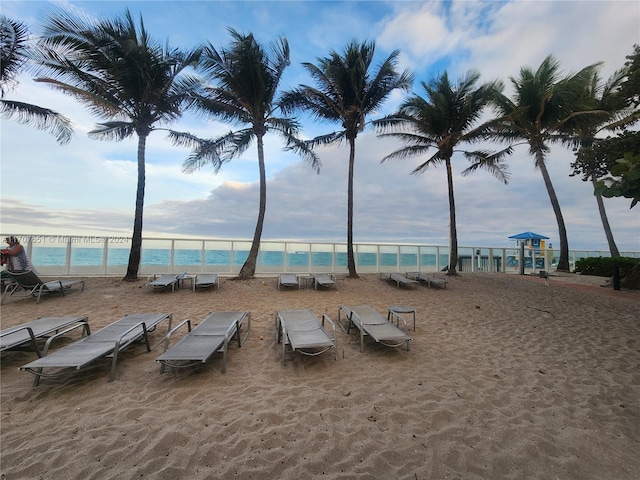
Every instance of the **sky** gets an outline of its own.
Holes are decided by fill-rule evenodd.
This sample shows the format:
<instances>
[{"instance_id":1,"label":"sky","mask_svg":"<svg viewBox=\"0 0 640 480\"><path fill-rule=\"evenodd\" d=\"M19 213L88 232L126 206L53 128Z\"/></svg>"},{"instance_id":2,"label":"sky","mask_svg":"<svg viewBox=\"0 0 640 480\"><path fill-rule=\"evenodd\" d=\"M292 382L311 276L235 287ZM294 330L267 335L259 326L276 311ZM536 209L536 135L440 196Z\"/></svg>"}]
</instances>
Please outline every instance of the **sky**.
<instances>
[{"instance_id":1,"label":"sky","mask_svg":"<svg viewBox=\"0 0 640 480\"><path fill-rule=\"evenodd\" d=\"M2 0L2 15L26 23L35 39L48 7L74 8L96 18L122 16L128 7L136 20L141 16L151 36L174 47L191 48L206 40L221 49L229 44L228 26L242 33L253 33L262 45L286 36L291 49L291 63L280 82L282 91L313 82L301 65L340 51L352 40L376 42L376 64L399 49L399 70L410 69L415 77L412 93L424 94L420 86L446 70L454 81L473 68L481 73L481 81L502 80L510 94L510 77L517 77L521 67L537 68L547 55L554 54L567 74L601 61L600 74L605 78L622 67L634 44L640 44L640 1L456 1L452 2L376 1L252 1L64 1L56 2ZM0 230L2 234L131 235L137 182L136 137L121 142L90 140L86 135L99 122L79 103L24 74L4 98L32 103L60 112L72 120L75 133L70 143L61 147L51 135L8 119L0 119ZM147 141L144 237L252 239L257 217L259 177L255 142L242 156L224 165L216 175L209 166L190 174L181 171L190 150L171 145L161 131L153 132ZM354 184L354 242L448 245L449 211L445 168L441 166L413 176L411 171L426 159L418 157L382 162L383 158L401 146L396 140L379 138L369 126L357 137ZM267 174L267 206L262 240L346 242L348 144L317 149L322 166L319 175L298 156L284 151L280 137L269 133L264 139ZM462 247L512 247L509 236L529 230L544 235L559 246L557 224L541 174L524 144L507 159L511 179L506 186L484 171L464 177L460 174L470 163L462 156L453 156L458 243ZM609 250L591 185L571 175L572 151L554 145L546 160L566 224L570 250ZM619 250L640 252L640 206L630 209L629 199L605 199L605 206ZM170 127L208 138L240 127L186 114ZM304 139L337 130L341 126L300 116ZM408 93L396 91L368 121L394 112Z\"/></svg>"}]
</instances>

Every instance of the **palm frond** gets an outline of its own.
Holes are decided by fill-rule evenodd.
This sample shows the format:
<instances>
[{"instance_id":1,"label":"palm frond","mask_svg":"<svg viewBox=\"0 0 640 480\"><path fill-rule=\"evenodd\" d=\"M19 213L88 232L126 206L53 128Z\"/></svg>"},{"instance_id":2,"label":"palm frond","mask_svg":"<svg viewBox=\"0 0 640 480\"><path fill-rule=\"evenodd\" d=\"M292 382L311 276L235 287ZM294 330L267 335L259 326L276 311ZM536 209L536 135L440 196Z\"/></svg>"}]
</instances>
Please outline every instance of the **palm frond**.
<instances>
[{"instance_id":1,"label":"palm frond","mask_svg":"<svg viewBox=\"0 0 640 480\"><path fill-rule=\"evenodd\" d=\"M176 146L190 148L195 150L201 146L206 141L190 133L186 132L180 132L173 130L169 130L167 134L167 138L172 144Z\"/></svg>"},{"instance_id":2,"label":"palm frond","mask_svg":"<svg viewBox=\"0 0 640 480\"><path fill-rule=\"evenodd\" d=\"M54 135L60 144L67 144L71 139L73 133L71 121L66 117L50 109L22 102L7 100L0 100L0 111L5 118L13 118L19 123L34 126L38 129L45 131Z\"/></svg>"},{"instance_id":3,"label":"palm frond","mask_svg":"<svg viewBox=\"0 0 640 480\"><path fill-rule=\"evenodd\" d=\"M310 148L315 148L319 146L326 146L334 144L339 144L346 139L346 131L337 131L328 134L322 135L315 137L307 142Z\"/></svg>"},{"instance_id":4,"label":"palm frond","mask_svg":"<svg viewBox=\"0 0 640 480\"><path fill-rule=\"evenodd\" d=\"M223 165L223 164L243 154L248 148L255 137L254 129L248 128L237 131L232 131L215 139L208 140L192 138L191 139L195 147L191 155L183 164L183 171L188 172L192 172L208 164L212 165L216 174Z\"/></svg>"},{"instance_id":5,"label":"palm frond","mask_svg":"<svg viewBox=\"0 0 640 480\"><path fill-rule=\"evenodd\" d=\"M473 163L469 167L462 171L463 176L468 175L480 169L486 170L503 183L507 185L510 175L507 164L503 161L507 156L512 154L513 149L511 146L497 152L492 152L484 150L480 150L468 152L464 152L465 157Z\"/></svg>"},{"instance_id":6,"label":"palm frond","mask_svg":"<svg viewBox=\"0 0 640 480\"><path fill-rule=\"evenodd\" d=\"M95 20L79 13L57 8L50 11L43 25L43 34L33 53L34 69L38 80L70 95L83 104L93 113L107 120L128 120L143 128L170 122L179 117L185 104L189 101L191 92L199 83L196 79L184 75L188 69L196 65L200 54L199 48L184 52L161 44L150 36L141 17L137 25L128 9L121 18Z\"/></svg>"},{"instance_id":7,"label":"palm frond","mask_svg":"<svg viewBox=\"0 0 640 480\"><path fill-rule=\"evenodd\" d=\"M411 157L420 156L427 154L429 150L433 148L433 145L412 143L412 144L406 146L396 150L393 152L385 156L381 161L381 164L389 160L399 159L403 159ZM417 170L421 170L425 167L421 165ZM436 151L437 154L437 148Z\"/></svg>"},{"instance_id":8,"label":"palm frond","mask_svg":"<svg viewBox=\"0 0 640 480\"><path fill-rule=\"evenodd\" d=\"M447 161L440 150L436 150L434 154L424 162L414 169L411 173L416 174L422 173L427 170L438 166Z\"/></svg>"},{"instance_id":9,"label":"palm frond","mask_svg":"<svg viewBox=\"0 0 640 480\"><path fill-rule=\"evenodd\" d=\"M321 164L318 156L313 149L308 141L301 140L295 136L287 135L283 133L283 135L287 141L286 148L287 151L291 151L301 156L313 168L316 173L320 174Z\"/></svg>"},{"instance_id":10,"label":"palm frond","mask_svg":"<svg viewBox=\"0 0 640 480\"><path fill-rule=\"evenodd\" d=\"M135 126L132 122L113 121L111 122L98 123L98 128L88 132L88 137L103 140L114 140L119 141L128 138L136 133Z\"/></svg>"},{"instance_id":11,"label":"palm frond","mask_svg":"<svg viewBox=\"0 0 640 480\"><path fill-rule=\"evenodd\" d=\"M27 61L28 57L28 31L27 27L24 23L10 19L4 15L0 15L0 96L3 97L6 91L12 84L17 83L16 78Z\"/></svg>"}]
</instances>

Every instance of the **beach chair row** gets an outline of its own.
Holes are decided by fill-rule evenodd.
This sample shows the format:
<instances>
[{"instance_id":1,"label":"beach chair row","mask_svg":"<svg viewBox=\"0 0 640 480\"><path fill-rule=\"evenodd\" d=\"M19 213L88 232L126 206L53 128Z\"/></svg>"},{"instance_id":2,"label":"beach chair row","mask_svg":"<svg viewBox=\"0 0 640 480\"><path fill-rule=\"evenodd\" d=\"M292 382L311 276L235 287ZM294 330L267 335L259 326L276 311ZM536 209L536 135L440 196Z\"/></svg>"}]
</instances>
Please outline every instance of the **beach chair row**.
<instances>
[{"instance_id":1,"label":"beach chair row","mask_svg":"<svg viewBox=\"0 0 640 480\"><path fill-rule=\"evenodd\" d=\"M380 278L397 286L397 288L416 288L420 284L430 287L446 288L447 284L446 276L438 273L412 272L408 272L404 275L397 273L381 273Z\"/></svg>"},{"instance_id":2,"label":"beach chair row","mask_svg":"<svg viewBox=\"0 0 640 480\"><path fill-rule=\"evenodd\" d=\"M146 287L147 291L152 290L166 290L170 289L173 292L188 285L194 291L199 288L214 288L219 290L219 276L216 274L204 274L190 275L185 273L180 275L169 274L155 275L149 278ZM278 274L277 288L295 288L299 289L303 286L313 286L314 289L327 288L336 288L336 279L334 274Z\"/></svg>"},{"instance_id":3,"label":"beach chair row","mask_svg":"<svg viewBox=\"0 0 640 480\"><path fill-rule=\"evenodd\" d=\"M239 349L244 344L251 330L251 312L245 311L211 312L195 326L189 318L172 327L173 313L139 313L128 315L92 333L87 316L42 318L0 331L0 351L31 345L39 358L18 368L34 375L34 387L39 385L41 378L56 377L80 370L104 358L110 359L109 383L114 380L119 354L135 342L143 342L147 351L151 351L149 335L164 322L168 325L162 343L165 351L155 359L160 365L161 374L168 368L187 368L204 364L217 353L222 353L222 373L226 373L228 345L236 342ZM366 336L379 344L391 347L405 346L409 352L411 339L405 318L391 307L386 316L369 305L339 306L336 323L326 313L319 318L310 310L278 310L275 315L275 333L283 367L287 353L293 353L314 356L330 351L337 361L337 343L336 326L349 336L352 329L359 331L360 351L364 351ZM81 330L81 339L50 353L53 342L77 329Z\"/></svg>"},{"instance_id":4,"label":"beach chair row","mask_svg":"<svg viewBox=\"0 0 640 480\"><path fill-rule=\"evenodd\" d=\"M82 292L84 288L84 279L59 279L46 282L40 279L36 273L32 271L10 272L3 289L0 304L3 304L7 295L26 296L32 296L37 298L38 304L43 294L61 293L64 297L65 291L76 285L80 286ZM210 288L219 290L220 282L218 274L202 274L190 275L186 273L180 275L170 274L154 275L147 280L146 290L170 290L174 292L188 285L194 292L198 289L206 289ZM298 288L311 286L315 289L338 289L335 275L330 273L290 274L278 274L277 288ZM398 288L405 287L415 288L421 283L431 287L446 288L447 282L444 276L437 274L429 274L421 272L409 272L404 275L397 273L382 273L380 277L391 283L395 283Z\"/></svg>"}]
</instances>

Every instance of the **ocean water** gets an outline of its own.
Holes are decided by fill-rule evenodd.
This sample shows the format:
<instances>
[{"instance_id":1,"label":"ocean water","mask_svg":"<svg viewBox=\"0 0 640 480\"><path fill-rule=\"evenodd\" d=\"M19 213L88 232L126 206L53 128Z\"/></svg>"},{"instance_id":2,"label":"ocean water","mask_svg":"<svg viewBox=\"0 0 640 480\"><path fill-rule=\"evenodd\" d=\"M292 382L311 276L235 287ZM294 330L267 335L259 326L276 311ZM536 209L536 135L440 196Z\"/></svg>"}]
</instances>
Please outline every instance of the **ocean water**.
<instances>
[{"instance_id":1,"label":"ocean water","mask_svg":"<svg viewBox=\"0 0 640 480\"><path fill-rule=\"evenodd\" d=\"M347 254L343 252L304 252L260 251L258 258L258 265L272 267L284 267L285 263L289 266L309 266L325 267L330 266L347 267ZM173 264L183 266L198 266L203 265L216 266L243 265L249 253L249 250L206 250L203 255L202 250L190 249L174 249ZM357 255L357 264L363 266L387 266L414 267L418 265L418 253L380 253L378 263L378 254L362 252ZM48 247L42 248L34 247L32 254L32 262L37 266L64 266L66 261L66 247ZM72 249L70 261L72 266L103 266L104 249L77 247ZM145 266L168 266L172 265L170 249L142 249L141 264ZM109 248L106 261L107 266L124 266L128 264L129 248ZM420 265L424 267L434 267L438 264L435 254L420 254ZM446 265L448 261L448 254L441 254L439 264Z\"/></svg>"}]
</instances>

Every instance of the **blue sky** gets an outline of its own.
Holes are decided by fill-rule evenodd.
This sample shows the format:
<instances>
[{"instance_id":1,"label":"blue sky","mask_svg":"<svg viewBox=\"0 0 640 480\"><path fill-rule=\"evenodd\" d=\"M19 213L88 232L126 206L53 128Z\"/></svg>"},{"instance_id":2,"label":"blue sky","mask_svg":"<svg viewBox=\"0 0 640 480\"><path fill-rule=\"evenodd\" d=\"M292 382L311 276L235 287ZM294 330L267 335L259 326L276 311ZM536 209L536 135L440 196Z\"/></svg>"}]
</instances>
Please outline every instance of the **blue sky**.
<instances>
[{"instance_id":1,"label":"blue sky","mask_svg":"<svg viewBox=\"0 0 640 480\"><path fill-rule=\"evenodd\" d=\"M640 44L640 3L633 1L404 2L269 1L245 2L201 1L73 1L55 2L2 0L2 14L26 23L35 37L47 8L53 5L79 9L94 17L121 15L128 7L136 19L141 15L150 34L177 47L190 47L206 40L219 47L229 44L228 27L255 35L262 44L284 35L291 46L291 65L283 76L282 89L312 83L300 63L313 62L334 50L341 51L350 40L375 40L378 61L400 49L400 68L409 68L415 73L414 91L421 93L419 84L446 70L454 80L471 68L479 70L483 81L516 77L521 66L537 67L549 53L557 57L566 73L600 61L604 78L623 65L634 44ZM52 136L7 119L0 120L1 216L2 233L29 234L131 235L136 187L136 139L116 142L89 140L86 135L97 121L79 104L24 75L16 88L4 97L49 107L68 116L74 122L75 136L69 145L59 146ZM189 175L180 171L189 151L169 145L161 132L154 132L148 140L144 235L251 239L258 209L258 172L255 145L216 174L206 168ZM409 175L421 158L380 163L380 159L400 146L366 129L356 141L354 240L358 242L399 242L446 245L448 241L448 201L444 168L434 169L420 175ZM348 147L344 144L318 150L323 167L319 175L298 158L283 151L281 140L275 135L266 138L267 208L263 238L345 242L346 236L347 174ZM529 230L546 235L557 244L557 226L540 172L536 170L525 146L520 146L509 159L511 181L505 186L483 171L464 178L459 174L468 164L464 158L453 157L459 246L512 246L507 236ZM555 146L548 157L548 167L563 211L571 249L608 250L591 185L569 175L572 152ZM604 201L619 249L640 252L640 206L630 210L628 199L612 199ZM228 131L232 126L186 115L171 127L206 137ZM303 118L303 135L308 138L337 129L336 124L319 123ZM406 94L396 91L372 119L394 111Z\"/></svg>"}]
</instances>

